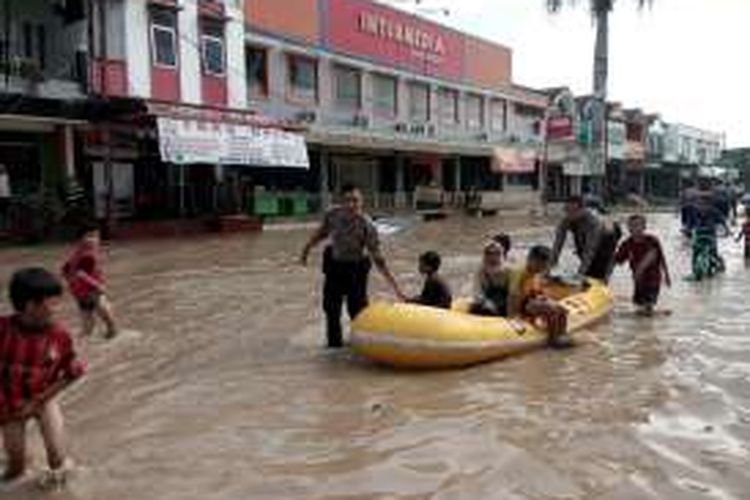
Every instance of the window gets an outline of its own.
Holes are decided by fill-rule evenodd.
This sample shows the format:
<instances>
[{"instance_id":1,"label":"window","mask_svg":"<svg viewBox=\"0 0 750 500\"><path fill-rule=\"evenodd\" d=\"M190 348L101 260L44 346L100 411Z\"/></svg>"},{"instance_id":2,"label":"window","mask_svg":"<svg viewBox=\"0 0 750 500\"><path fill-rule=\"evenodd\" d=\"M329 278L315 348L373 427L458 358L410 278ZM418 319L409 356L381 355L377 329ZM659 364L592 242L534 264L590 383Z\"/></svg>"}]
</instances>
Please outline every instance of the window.
<instances>
[{"instance_id":1,"label":"window","mask_svg":"<svg viewBox=\"0 0 750 500\"><path fill-rule=\"evenodd\" d=\"M246 60L248 84L249 91L251 96L268 96L268 58L266 49L254 47L248 47L246 53Z\"/></svg>"},{"instance_id":2,"label":"window","mask_svg":"<svg viewBox=\"0 0 750 500\"><path fill-rule=\"evenodd\" d=\"M430 98L430 89L426 84L412 83L409 87L409 92L410 120L417 122L428 122L430 118L429 102Z\"/></svg>"},{"instance_id":3,"label":"window","mask_svg":"<svg viewBox=\"0 0 750 500\"><path fill-rule=\"evenodd\" d=\"M490 102L490 127L492 131L499 132L505 132L507 129L507 103L505 100L495 99Z\"/></svg>"},{"instance_id":4,"label":"window","mask_svg":"<svg viewBox=\"0 0 750 500\"><path fill-rule=\"evenodd\" d=\"M380 75L373 75L372 81L373 87L373 103L375 113L380 116L391 117L395 117L398 110L397 102L398 88L398 83L396 78Z\"/></svg>"},{"instance_id":5,"label":"window","mask_svg":"<svg viewBox=\"0 0 750 500\"><path fill-rule=\"evenodd\" d=\"M359 109L361 105L361 73L356 69L340 66L334 67L335 89L335 102L337 106L353 109Z\"/></svg>"},{"instance_id":6,"label":"window","mask_svg":"<svg viewBox=\"0 0 750 500\"><path fill-rule=\"evenodd\" d=\"M44 25L38 25L36 29L37 44L38 56L38 60L40 69L44 70L46 66L46 59L47 43L46 30Z\"/></svg>"},{"instance_id":7,"label":"window","mask_svg":"<svg viewBox=\"0 0 750 500\"><path fill-rule=\"evenodd\" d=\"M529 174L508 174L506 177L506 181L508 186L519 187L533 187L535 179L535 174L527 173Z\"/></svg>"},{"instance_id":8,"label":"window","mask_svg":"<svg viewBox=\"0 0 750 500\"><path fill-rule=\"evenodd\" d=\"M459 95L457 91L448 89L442 89L439 93L439 108L440 124L447 126L455 126L460 122L459 115Z\"/></svg>"},{"instance_id":9,"label":"window","mask_svg":"<svg viewBox=\"0 0 750 500\"><path fill-rule=\"evenodd\" d=\"M480 129L484 127L484 102L482 97L478 95L468 95L466 101L466 118L468 129Z\"/></svg>"},{"instance_id":10,"label":"window","mask_svg":"<svg viewBox=\"0 0 750 500\"><path fill-rule=\"evenodd\" d=\"M22 27L23 37L23 56L28 59L32 59L34 55L33 40L33 28L31 22L24 22Z\"/></svg>"},{"instance_id":11,"label":"window","mask_svg":"<svg viewBox=\"0 0 750 500\"><path fill-rule=\"evenodd\" d=\"M202 23L201 48L202 52L202 64L204 75L223 76L225 72L224 37L224 31L222 23L203 20Z\"/></svg>"},{"instance_id":12,"label":"window","mask_svg":"<svg viewBox=\"0 0 750 500\"><path fill-rule=\"evenodd\" d=\"M177 67L177 43L176 36L177 32L176 25L177 21L175 12L165 9L154 9L151 14L152 50L152 60L154 65L172 68Z\"/></svg>"},{"instance_id":13,"label":"window","mask_svg":"<svg viewBox=\"0 0 750 500\"><path fill-rule=\"evenodd\" d=\"M313 59L301 56L290 55L288 57L290 94L294 99L298 99L306 101L313 101L317 100L317 62Z\"/></svg>"}]
</instances>

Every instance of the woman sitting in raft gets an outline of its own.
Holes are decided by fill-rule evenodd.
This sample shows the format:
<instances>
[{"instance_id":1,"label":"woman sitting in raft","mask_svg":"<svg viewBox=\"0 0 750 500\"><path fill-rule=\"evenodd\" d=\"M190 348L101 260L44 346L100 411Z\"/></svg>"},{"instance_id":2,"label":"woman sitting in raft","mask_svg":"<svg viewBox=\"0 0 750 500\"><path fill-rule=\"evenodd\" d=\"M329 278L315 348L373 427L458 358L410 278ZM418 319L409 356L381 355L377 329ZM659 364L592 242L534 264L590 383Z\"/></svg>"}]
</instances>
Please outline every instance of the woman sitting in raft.
<instances>
[{"instance_id":1,"label":"woman sitting in raft","mask_svg":"<svg viewBox=\"0 0 750 500\"><path fill-rule=\"evenodd\" d=\"M484 316L508 316L509 270L504 266L505 256L505 247L493 239L484 248L482 264L476 276L475 289L476 294L469 311L472 314Z\"/></svg>"}]
</instances>

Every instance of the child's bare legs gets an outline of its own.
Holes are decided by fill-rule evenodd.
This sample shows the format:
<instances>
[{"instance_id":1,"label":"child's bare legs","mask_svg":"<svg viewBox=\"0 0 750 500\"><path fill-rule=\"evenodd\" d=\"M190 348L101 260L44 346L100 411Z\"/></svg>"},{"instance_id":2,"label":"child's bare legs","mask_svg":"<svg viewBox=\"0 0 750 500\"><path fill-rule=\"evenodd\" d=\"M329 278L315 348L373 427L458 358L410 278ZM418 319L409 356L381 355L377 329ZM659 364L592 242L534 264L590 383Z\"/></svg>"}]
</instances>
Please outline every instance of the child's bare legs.
<instances>
[{"instance_id":1,"label":"child's bare legs","mask_svg":"<svg viewBox=\"0 0 750 500\"><path fill-rule=\"evenodd\" d=\"M46 450L48 463L50 470L57 470L62 468L65 464L64 421L58 401L55 398L45 403L39 412L37 417Z\"/></svg>"},{"instance_id":2,"label":"child's bare legs","mask_svg":"<svg viewBox=\"0 0 750 500\"><path fill-rule=\"evenodd\" d=\"M638 314L645 317L649 317L654 316L655 305L653 304L644 304L646 305L641 305L638 310Z\"/></svg>"},{"instance_id":3,"label":"child's bare legs","mask_svg":"<svg viewBox=\"0 0 750 500\"><path fill-rule=\"evenodd\" d=\"M12 481L23 476L26 469L26 421L16 421L4 425L2 429L4 447L8 461L7 467L2 477L3 481Z\"/></svg>"},{"instance_id":4,"label":"child's bare legs","mask_svg":"<svg viewBox=\"0 0 750 500\"><path fill-rule=\"evenodd\" d=\"M81 323L82 327L81 334L84 337L89 337L93 334L95 325L95 316L93 311L82 310L80 311L81 319Z\"/></svg>"},{"instance_id":5,"label":"child's bare legs","mask_svg":"<svg viewBox=\"0 0 750 500\"><path fill-rule=\"evenodd\" d=\"M119 333L115 322L111 304L105 295L99 297L96 309L96 313L105 323L107 330L106 337L110 339L115 337Z\"/></svg>"},{"instance_id":6,"label":"child's bare legs","mask_svg":"<svg viewBox=\"0 0 750 500\"><path fill-rule=\"evenodd\" d=\"M536 317L541 317L547 325L548 333L548 344L552 347L567 347L572 345L567 332L567 312L565 308L559 304L544 297L539 297L529 301L526 307L527 314Z\"/></svg>"}]
</instances>

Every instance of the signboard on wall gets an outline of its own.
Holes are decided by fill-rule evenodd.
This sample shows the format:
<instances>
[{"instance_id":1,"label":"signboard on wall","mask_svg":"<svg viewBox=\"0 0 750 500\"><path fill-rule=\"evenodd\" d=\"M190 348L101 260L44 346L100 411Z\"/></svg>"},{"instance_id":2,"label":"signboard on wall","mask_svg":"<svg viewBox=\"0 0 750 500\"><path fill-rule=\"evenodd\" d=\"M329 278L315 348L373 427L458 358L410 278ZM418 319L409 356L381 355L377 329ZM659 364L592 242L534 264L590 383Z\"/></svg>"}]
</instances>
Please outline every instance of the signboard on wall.
<instances>
[{"instance_id":1,"label":"signboard on wall","mask_svg":"<svg viewBox=\"0 0 750 500\"><path fill-rule=\"evenodd\" d=\"M609 120L608 123L608 129L607 133L608 141L608 154L610 159L623 160L626 156L626 127L624 123Z\"/></svg>"},{"instance_id":2,"label":"signboard on wall","mask_svg":"<svg viewBox=\"0 0 750 500\"><path fill-rule=\"evenodd\" d=\"M574 122L572 117L568 116L560 116L556 117L551 117L547 122L547 137L549 141L558 141L571 140L575 138L574 131Z\"/></svg>"},{"instance_id":3,"label":"signboard on wall","mask_svg":"<svg viewBox=\"0 0 750 500\"><path fill-rule=\"evenodd\" d=\"M492 163L492 171L501 173L516 174L525 174L534 173L536 169L537 152L533 150L513 148L495 148Z\"/></svg>"},{"instance_id":4,"label":"signboard on wall","mask_svg":"<svg viewBox=\"0 0 750 500\"><path fill-rule=\"evenodd\" d=\"M327 0L325 4L327 9L326 41L331 48L355 55L369 57L382 63L404 67L417 72L453 79L462 79L464 67L464 39L462 35L454 31L409 14L378 5L368 0Z\"/></svg>"},{"instance_id":5,"label":"signboard on wall","mask_svg":"<svg viewBox=\"0 0 750 500\"><path fill-rule=\"evenodd\" d=\"M161 158L164 162L180 164L242 165L268 167L310 168L305 140L302 135L273 128L161 117L157 117L157 124Z\"/></svg>"}]
</instances>

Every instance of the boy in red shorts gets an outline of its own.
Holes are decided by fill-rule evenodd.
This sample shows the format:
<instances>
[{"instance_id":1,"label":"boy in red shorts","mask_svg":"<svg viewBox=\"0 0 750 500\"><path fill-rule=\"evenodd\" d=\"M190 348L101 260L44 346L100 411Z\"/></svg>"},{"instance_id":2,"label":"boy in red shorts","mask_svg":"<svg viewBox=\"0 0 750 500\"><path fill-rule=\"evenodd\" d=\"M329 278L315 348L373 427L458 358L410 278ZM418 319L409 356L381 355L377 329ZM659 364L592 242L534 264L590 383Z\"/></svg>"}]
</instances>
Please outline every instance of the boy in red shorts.
<instances>
[{"instance_id":1,"label":"boy in red shorts","mask_svg":"<svg viewBox=\"0 0 750 500\"><path fill-rule=\"evenodd\" d=\"M637 214L629 217L628 222L628 228L630 235L619 247L615 257L616 264L621 264L629 262L633 275L635 288L632 302L638 307L638 313L647 316L652 316L659 297L662 281L670 288L671 280L661 244L655 235L646 233L646 217Z\"/></svg>"},{"instance_id":2,"label":"boy in red shorts","mask_svg":"<svg viewBox=\"0 0 750 500\"><path fill-rule=\"evenodd\" d=\"M79 243L62 268L62 273L66 280L71 293L76 300L81 314L82 326L82 335L88 338L93 332L97 315L105 324L107 329L106 338L110 339L115 337L118 333L111 306L106 294L103 271L101 267L100 246L100 236L98 228L93 225L88 225L81 230Z\"/></svg>"},{"instance_id":3,"label":"boy in red shorts","mask_svg":"<svg viewBox=\"0 0 750 500\"><path fill-rule=\"evenodd\" d=\"M62 286L58 279L46 270L38 268L27 268L14 273L10 285L10 297L15 313L10 316L0 317L0 371L3 375L0 387L0 423L7 460L7 466L2 478L6 483L22 478L26 472L26 433L27 421L33 419L37 421L45 444L50 471L46 479L55 483L63 483L69 465L66 459L64 443L63 419L57 396L66 387L84 374L85 367L76 357L71 337L66 329L54 321L55 309L62 293Z\"/></svg>"}]
</instances>

